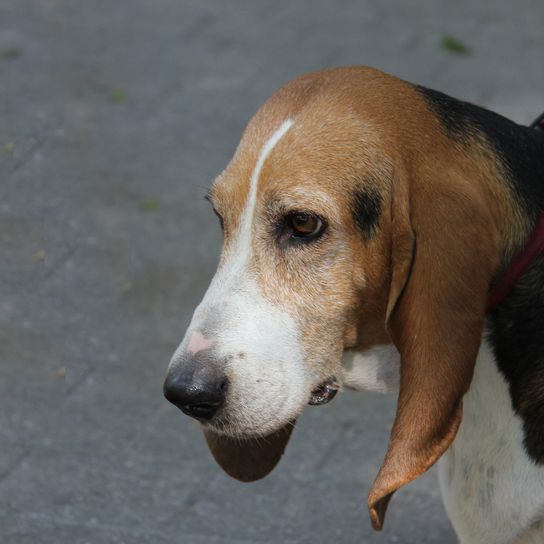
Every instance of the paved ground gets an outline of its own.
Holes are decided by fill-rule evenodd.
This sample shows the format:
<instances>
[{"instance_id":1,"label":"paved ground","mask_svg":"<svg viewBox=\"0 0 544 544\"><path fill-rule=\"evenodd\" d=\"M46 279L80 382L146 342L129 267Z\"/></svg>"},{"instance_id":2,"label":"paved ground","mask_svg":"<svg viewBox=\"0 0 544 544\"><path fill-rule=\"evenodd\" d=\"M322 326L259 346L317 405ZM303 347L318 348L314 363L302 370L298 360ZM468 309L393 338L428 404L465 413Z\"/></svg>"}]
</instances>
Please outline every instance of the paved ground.
<instances>
[{"instance_id":1,"label":"paved ground","mask_svg":"<svg viewBox=\"0 0 544 544\"><path fill-rule=\"evenodd\" d=\"M455 539L442 508L433 472L395 496L383 534L372 535L365 508L366 494L383 454L395 399L365 394L343 396L324 408L308 410L279 469L268 480L245 486L226 478L209 458L198 428L162 399L161 386L166 365L213 271L219 246L219 229L202 196L210 179L224 167L249 116L273 90L296 74L324 66L358 63L373 65L403 77L491 107L525 123L544 108L544 5L541 0L484 2L351 0L313 1L103 0L0 0L0 540L3 544L164 543L196 544L233 543L453 543ZM472 55L455 54L439 45L447 33L471 45Z\"/></svg>"}]
</instances>

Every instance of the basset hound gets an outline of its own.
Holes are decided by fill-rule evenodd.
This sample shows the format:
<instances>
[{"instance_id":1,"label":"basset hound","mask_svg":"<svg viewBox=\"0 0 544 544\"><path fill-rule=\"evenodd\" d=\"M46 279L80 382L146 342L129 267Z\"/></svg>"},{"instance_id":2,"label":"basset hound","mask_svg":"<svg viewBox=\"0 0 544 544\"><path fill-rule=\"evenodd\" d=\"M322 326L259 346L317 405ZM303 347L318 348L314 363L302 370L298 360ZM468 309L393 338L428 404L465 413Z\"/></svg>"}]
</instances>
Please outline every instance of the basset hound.
<instances>
[{"instance_id":1,"label":"basset hound","mask_svg":"<svg viewBox=\"0 0 544 544\"><path fill-rule=\"evenodd\" d=\"M276 92L251 119L230 163L214 182L207 196L223 227L224 243L218 269L170 365L164 388L166 398L201 423L210 450L221 467L233 477L246 482L262 478L276 466L305 405L329 402L340 388L398 392L397 410L386 455L367 500L372 523L379 531L392 494L439 461L439 478L444 503L459 539L464 544L544 543L544 131L519 125L482 108L368 68L344 67L311 73L295 79Z\"/></svg>"}]
</instances>

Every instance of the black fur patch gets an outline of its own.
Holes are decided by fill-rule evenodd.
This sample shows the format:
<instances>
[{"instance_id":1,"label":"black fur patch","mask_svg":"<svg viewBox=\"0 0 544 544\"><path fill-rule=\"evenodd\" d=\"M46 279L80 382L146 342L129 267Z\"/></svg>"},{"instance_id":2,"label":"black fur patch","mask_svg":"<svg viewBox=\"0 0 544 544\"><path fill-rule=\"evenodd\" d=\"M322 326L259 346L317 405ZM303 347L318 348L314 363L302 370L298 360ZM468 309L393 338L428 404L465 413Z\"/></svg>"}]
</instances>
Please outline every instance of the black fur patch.
<instances>
[{"instance_id":1,"label":"black fur patch","mask_svg":"<svg viewBox=\"0 0 544 544\"><path fill-rule=\"evenodd\" d=\"M489 339L494 351L499 368L508 381L513 408L523 420L524 430L524 443L527 453L535 462L544 463L544 255L541 255L527 273L518 281L509 296L491 313Z\"/></svg>"},{"instance_id":2,"label":"black fur patch","mask_svg":"<svg viewBox=\"0 0 544 544\"><path fill-rule=\"evenodd\" d=\"M518 281L512 291L490 315L488 337L494 351L499 369L508 382L513 409L522 419L524 427L524 445L529 456L537 463L544 463L544 255L541 255L526 274ZM446 133L451 139L464 145L470 145L472 136L479 135L484 137L507 173L509 183L527 216L534 221L544 210L544 133L515 123L499 115L469 103L457 100L436 91L418 87L430 108L439 118Z\"/></svg>"},{"instance_id":3,"label":"black fur patch","mask_svg":"<svg viewBox=\"0 0 544 544\"><path fill-rule=\"evenodd\" d=\"M353 218L356 224L362 233L365 240L369 240L375 233L378 227L381 210L382 199L380 194L376 189L365 187L357 190L353 197L352 210Z\"/></svg>"},{"instance_id":4,"label":"black fur patch","mask_svg":"<svg viewBox=\"0 0 544 544\"><path fill-rule=\"evenodd\" d=\"M535 219L538 214L544 207L544 132L517 124L495 113L470 103L455 99L437 91L417 86L418 91L422 94L430 109L437 115L449 137L465 145L470 145L470 136L476 134L484 136L508 174L510 185L531 219Z\"/></svg>"}]
</instances>

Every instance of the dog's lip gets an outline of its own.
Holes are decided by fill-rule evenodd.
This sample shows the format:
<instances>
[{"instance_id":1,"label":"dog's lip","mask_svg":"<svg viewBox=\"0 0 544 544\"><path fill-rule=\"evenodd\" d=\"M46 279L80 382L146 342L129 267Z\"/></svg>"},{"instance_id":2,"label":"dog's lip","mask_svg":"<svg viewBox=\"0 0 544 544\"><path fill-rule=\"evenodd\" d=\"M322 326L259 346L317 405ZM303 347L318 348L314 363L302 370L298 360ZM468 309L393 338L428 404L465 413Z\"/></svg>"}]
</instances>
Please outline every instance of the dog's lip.
<instances>
[{"instance_id":1,"label":"dog's lip","mask_svg":"<svg viewBox=\"0 0 544 544\"><path fill-rule=\"evenodd\" d=\"M315 389L313 390L310 398L308 402L309 405L322 405L327 403L331 401L336 395L340 387L336 381L335 377L331 377L322 383Z\"/></svg>"}]
</instances>

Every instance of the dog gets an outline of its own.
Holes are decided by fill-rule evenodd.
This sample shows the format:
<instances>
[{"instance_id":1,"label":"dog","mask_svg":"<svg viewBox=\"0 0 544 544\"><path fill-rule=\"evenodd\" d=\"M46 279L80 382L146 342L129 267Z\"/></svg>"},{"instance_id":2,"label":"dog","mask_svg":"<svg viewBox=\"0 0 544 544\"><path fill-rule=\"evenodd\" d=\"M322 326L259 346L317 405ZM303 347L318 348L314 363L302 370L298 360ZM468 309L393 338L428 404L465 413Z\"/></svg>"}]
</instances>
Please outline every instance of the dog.
<instances>
[{"instance_id":1,"label":"dog","mask_svg":"<svg viewBox=\"0 0 544 544\"><path fill-rule=\"evenodd\" d=\"M167 399L201 423L211 453L227 473L243 482L259 479L274 469L306 404L326 404L341 388L398 392L397 410L385 458L371 489L368 504L373 528L380 530L391 495L439 461L439 481L446 510L462 544L544 543L544 212L544 132L516 124L492 112L369 68L355 66L323 70L298 77L277 91L251 119L230 163L214 182L207 197L223 228L224 243L218 269L170 363L163 391Z\"/></svg>"}]
</instances>

